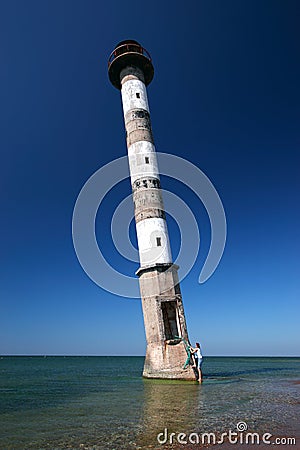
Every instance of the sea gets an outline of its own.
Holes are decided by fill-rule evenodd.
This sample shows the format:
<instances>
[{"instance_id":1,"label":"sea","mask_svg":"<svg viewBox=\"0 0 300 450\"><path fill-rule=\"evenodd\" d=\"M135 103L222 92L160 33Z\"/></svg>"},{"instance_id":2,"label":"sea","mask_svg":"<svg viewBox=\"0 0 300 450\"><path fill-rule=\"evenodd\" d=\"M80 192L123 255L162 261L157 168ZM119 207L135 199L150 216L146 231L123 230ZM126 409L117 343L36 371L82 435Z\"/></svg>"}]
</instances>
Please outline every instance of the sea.
<instances>
[{"instance_id":1,"label":"sea","mask_svg":"<svg viewBox=\"0 0 300 450\"><path fill-rule=\"evenodd\" d=\"M52 356L1 356L0 361L0 450L55 449L79 449L177 449L216 448L270 448L270 444L276 444L276 448L300 448L300 358L248 357L205 357L203 364L203 383L176 381L142 379L144 357ZM250 435L245 445L246 434ZM287 441L292 438L296 441Z\"/></svg>"}]
</instances>

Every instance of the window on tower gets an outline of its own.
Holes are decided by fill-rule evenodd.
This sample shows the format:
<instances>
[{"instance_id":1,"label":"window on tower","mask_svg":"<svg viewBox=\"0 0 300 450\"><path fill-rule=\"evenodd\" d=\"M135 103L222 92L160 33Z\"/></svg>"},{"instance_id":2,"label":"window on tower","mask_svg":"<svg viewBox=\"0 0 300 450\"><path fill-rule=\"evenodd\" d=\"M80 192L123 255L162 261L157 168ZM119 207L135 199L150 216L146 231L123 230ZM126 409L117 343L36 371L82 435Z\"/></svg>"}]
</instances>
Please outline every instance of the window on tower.
<instances>
[{"instance_id":1,"label":"window on tower","mask_svg":"<svg viewBox=\"0 0 300 450\"><path fill-rule=\"evenodd\" d=\"M148 164L149 164L149 157L145 157L145 163Z\"/></svg>"},{"instance_id":2,"label":"window on tower","mask_svg":"<svg viewBox=\"0 0 300 450\"><path fill-rule=\"evenodd\" d=\"M136 94L136 98L140 98L140 93L137 92Z\"/></svg>"},{"instance_id":3,"label":"window on tower","mask_svg":"<svg viewBox=\"0 0 300 450\"><path fill-rule=\"evenodd\" d=\"M161 237L156 237L156 240L157 246L161 246Z\"/></svg>"}]
</instances>

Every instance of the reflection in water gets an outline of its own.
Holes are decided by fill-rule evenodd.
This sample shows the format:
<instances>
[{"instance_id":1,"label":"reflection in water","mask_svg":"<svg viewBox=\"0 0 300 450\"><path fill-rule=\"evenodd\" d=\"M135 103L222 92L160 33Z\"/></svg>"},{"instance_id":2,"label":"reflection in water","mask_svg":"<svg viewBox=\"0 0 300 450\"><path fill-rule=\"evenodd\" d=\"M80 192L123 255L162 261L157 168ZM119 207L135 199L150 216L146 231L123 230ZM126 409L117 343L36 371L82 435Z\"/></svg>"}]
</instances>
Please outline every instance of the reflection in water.
<instances>
[{"instance_id":1,"label":"reflection in water","mask_svg":"<svg viewBox=\"0 0 300 450\"><path fill-rule=\"evenodd\" d=\"M257 377L248 381L246 378L217 376L204 378L204 382L201 386L196 382L189 382L158 380L143 380L143 402L139 424L136 428L136 437L134 441L137 448L174 449L190 448L186 445L179 445L177 438L179 433L184 433L188 436L196 433L200 436L206 433L214 433L219 440L221 434L230 430L236 432L238 422L242 421L246 423L249 431L258 433L262 435L267 432L275 436L299 436L299 429L298 416L300 407L298 386L263 377ZM162 441L165 437L165 429L167 429L167 440L163 446L159 444L157 437L159 433ZM170 433L176 433L170 446Z\"/></svg>"},{"instance_id":2,"label":"reflection in water","mask_svg":"<svg viewBox=\"0 0 300 450\"><path fill-rule=\"evenodd\" d=\"M157 435L163 432L167 427L168 433L190 432L194 430L198 419L201 414L201 404L202 386L195 382L188 382L164 380L154 380L144 379L144 404L142 417L140 425L140 434L138 435L136 444L141 447L153 445L154 447L158 446Z\"/></svg>"}]
</instances>

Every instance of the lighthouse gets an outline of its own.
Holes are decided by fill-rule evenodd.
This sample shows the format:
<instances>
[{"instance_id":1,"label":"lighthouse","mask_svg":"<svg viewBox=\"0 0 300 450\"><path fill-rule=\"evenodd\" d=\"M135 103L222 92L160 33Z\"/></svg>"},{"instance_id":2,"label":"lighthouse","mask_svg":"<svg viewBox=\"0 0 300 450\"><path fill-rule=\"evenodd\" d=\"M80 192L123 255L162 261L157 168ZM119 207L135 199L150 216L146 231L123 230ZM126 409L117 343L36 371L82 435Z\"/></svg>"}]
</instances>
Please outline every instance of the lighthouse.
<instances>
[{"instance_id":1,"label":"lighthouse","mask_svg":"<svg viewBox=\"0 0 300 450\"><path fill-rule=\"evenodd\" d=\"M153 80L154 69L150 55L139 43L133 40L119 42L111 54L108 63L108 72L110 81L121 93L126 135L131 182L133 197L137 239L140 262L140 266L136 273L139 280L147 345L143 376L147 378L157 378L191 380L195 380L195 374L190 364L184 367L187 356L186 347L189 342L185 317L178 275L178 267L172 261L172 257L161 189L159 173L152 131L146 86Z\"/></svg>"}]
</instances>

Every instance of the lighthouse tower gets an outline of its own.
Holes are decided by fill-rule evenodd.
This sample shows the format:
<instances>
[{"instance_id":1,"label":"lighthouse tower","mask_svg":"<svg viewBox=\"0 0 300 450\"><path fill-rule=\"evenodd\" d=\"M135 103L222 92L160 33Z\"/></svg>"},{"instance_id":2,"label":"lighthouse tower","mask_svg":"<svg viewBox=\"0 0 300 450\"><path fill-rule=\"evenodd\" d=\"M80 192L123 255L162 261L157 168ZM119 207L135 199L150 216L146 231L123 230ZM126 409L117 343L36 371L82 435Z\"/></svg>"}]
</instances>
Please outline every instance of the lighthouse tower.
<instances>
[{"instance_id":1,"label":"lighthouse tower","mask_svg":"<svg viewBox=\"0 0 300 450\"><path fill-rule=\"evenodd\" d=\"M159 174L150 118L146 87L152 80L154 73L153 65L149 54L139 43L133 40L127 40L119 43L115 48L110 56L108 66L109 79L114 86L121 91L127 143L130 172L135 214L136 229L140 261L140 267L137 272L139 278L147 345L143 376L149 378L158 378L195 380L195 374L190 365L183 369L187 356L184 343L188 343L188 336L178 276L178 266L174 265L172 261L168 232L160 184Z\"/></svg>"}]
</instances>

